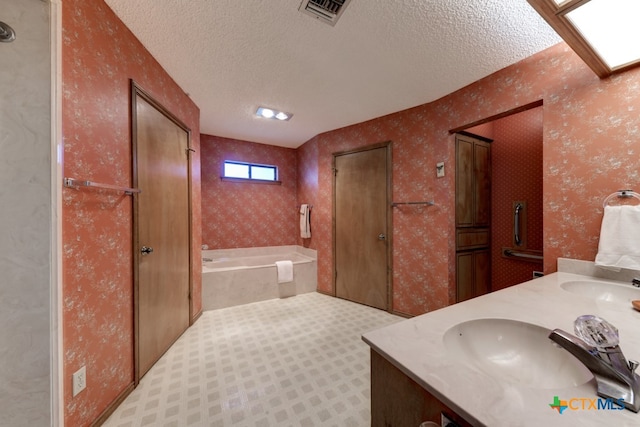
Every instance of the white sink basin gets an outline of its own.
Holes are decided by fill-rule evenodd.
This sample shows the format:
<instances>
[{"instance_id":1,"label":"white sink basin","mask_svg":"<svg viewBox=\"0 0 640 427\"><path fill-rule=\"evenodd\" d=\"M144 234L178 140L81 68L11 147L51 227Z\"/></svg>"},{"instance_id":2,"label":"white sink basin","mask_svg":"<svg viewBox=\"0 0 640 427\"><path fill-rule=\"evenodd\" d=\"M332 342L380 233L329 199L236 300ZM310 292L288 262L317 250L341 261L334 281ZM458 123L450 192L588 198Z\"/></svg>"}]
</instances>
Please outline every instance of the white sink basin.
<instances>
[{"instance_id":1,"label":"white sink basin","mask_svg":"<svg viewBox=\"0 0 640 427\"><path fill-rule=\"evenodd\" d=\"M452 356L462 362L473 366L490 377L530 388L543 389L557 389L574 387L585 383L594 378L589 370L565 350L555 345L548 337L550 330L533 324L507 319L476 319L453 326L443 336L445 346Z\"/></svg>"},{"instance_id":2,"label":"white sink basin","mask_svg":"<svg viewBox=\"0 0 640 427\"><path fill-rule=\"evenodd\" d=\"M591 298L595 300L621 304L625 304L630 308L630 301L635 300L640 300L640 289L636 288L631 285L621 284L592 280L580 280L576 281L563 282L560 287L569 292Z\"/></svg>"}]
</instances>

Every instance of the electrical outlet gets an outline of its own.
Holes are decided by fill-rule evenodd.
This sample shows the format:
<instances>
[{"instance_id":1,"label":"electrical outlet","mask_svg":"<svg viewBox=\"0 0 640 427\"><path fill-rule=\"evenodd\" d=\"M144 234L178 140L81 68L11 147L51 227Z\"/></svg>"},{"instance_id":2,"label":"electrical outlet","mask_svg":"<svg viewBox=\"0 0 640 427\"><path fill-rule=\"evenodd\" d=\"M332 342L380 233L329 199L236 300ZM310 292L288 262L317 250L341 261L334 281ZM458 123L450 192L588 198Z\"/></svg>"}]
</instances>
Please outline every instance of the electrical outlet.
<instances>
[{"instance_id":1,"label":"electrical outlet","mask_svg":"<svg viewBox=\"0 0 640 427\"><path fill-rule=\"evenodd\" d=\"M74 397L86 388L86 366L83 366L77 371L73 374L73 395Z\"/></svg>"},{"instance_id":2,"label":"electrical outlet","mask_svg":"<svg viewBox=\"0 0 640 427\"><path fill-rule=\"evenodd\" d=\"M440 178L445 176L445 172L444 168L445 166L444 162L438 162L436 165L436 174L437 178Z\"/></svg>"}]
</instances>

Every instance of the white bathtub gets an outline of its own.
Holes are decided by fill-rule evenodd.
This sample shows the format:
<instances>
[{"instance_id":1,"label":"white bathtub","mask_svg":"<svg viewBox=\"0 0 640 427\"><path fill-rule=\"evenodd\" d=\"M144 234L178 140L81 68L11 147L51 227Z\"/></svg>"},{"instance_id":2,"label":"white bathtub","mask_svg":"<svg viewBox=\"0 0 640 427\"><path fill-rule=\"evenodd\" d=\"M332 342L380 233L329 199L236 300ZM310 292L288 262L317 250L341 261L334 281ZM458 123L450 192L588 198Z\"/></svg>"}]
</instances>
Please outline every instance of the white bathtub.
<instances>
[{"instance_id":1,"label":"white bathtub","mask_svg":"<svg viewBox=\"0 0 640 427\"><path fill-rule=\"evenodd\" d=\"M271 299L288 297L293 295L315 291L317 287L317 268L315 251L297 246L272 247L216 250L202 250L203 262L202 298L203 310L212 310ZM293 261L294 277L293 282L277 284L275 261L289 260Z\"/></svg>"}]
</instances>

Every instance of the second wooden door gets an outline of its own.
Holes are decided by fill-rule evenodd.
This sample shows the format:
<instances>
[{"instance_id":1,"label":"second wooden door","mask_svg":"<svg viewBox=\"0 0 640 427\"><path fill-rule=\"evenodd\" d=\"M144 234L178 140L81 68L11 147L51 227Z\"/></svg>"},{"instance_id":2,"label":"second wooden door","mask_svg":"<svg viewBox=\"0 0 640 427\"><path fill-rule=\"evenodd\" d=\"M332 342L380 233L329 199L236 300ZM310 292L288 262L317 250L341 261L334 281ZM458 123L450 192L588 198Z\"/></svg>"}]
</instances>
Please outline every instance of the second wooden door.
<instances>
[{"instance_id":1,"label":"second wooden door","mask_svg":"<svg viewBox=\"0 0 640 427\"><path fill-rule=\"evenodd\" d=\"M389 230L389 183L390 145L386 144L362 151L343 153L334 155L334 165L335 179L334 183L335 287L336 296L356 302L383 309L388 310L390 289L389 260L390 241Z\"/></svg>"}]
</instances>

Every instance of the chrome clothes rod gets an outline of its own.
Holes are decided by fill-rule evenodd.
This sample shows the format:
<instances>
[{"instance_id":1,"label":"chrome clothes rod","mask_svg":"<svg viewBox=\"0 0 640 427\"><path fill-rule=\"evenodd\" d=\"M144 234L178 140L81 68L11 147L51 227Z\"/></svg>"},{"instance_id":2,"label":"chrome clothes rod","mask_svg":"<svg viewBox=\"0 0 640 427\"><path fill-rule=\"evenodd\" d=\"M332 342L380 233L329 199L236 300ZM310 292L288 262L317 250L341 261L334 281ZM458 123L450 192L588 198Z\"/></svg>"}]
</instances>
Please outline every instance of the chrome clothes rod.
<instances>
[{"instance_id":1,"label":"chrome clothes rod","mask_svg":"<svg viewBox=\"0 0 640 427\"><path fill-rule=\"evenodd\" d=\"M538 260L544 260L543 256L521 252L514 251L505 249L504 251L503 249L503 254L508 256L524 258Z\"/></svg>"},{"instance_id":2,"label":"chrome clothes rod","mask_svg":"<svg viewBox=\"0 0 640 427\"><path fill-rule=\"evenodd\" d=\"M431 206L435 205L434 201L423 201L419 202L392 202L391 205L392 207L396 207L400 205L424 205Z\"/></svg>"},{"instance_id":3,"label":"chrome clothes rod","mask_svg":"<svg viewBox=\"0 0 640 427\"><path fill-rule=\"evenodd\" d=\"M131 195L135 193L140 193L141 189L118 186L115 185L98 183L86 180L79 180L72 178L68 178L64 177L64 186L69 188L90 187L120 191L121 191L128 195Z\"/></svg>"}]
</instances>

